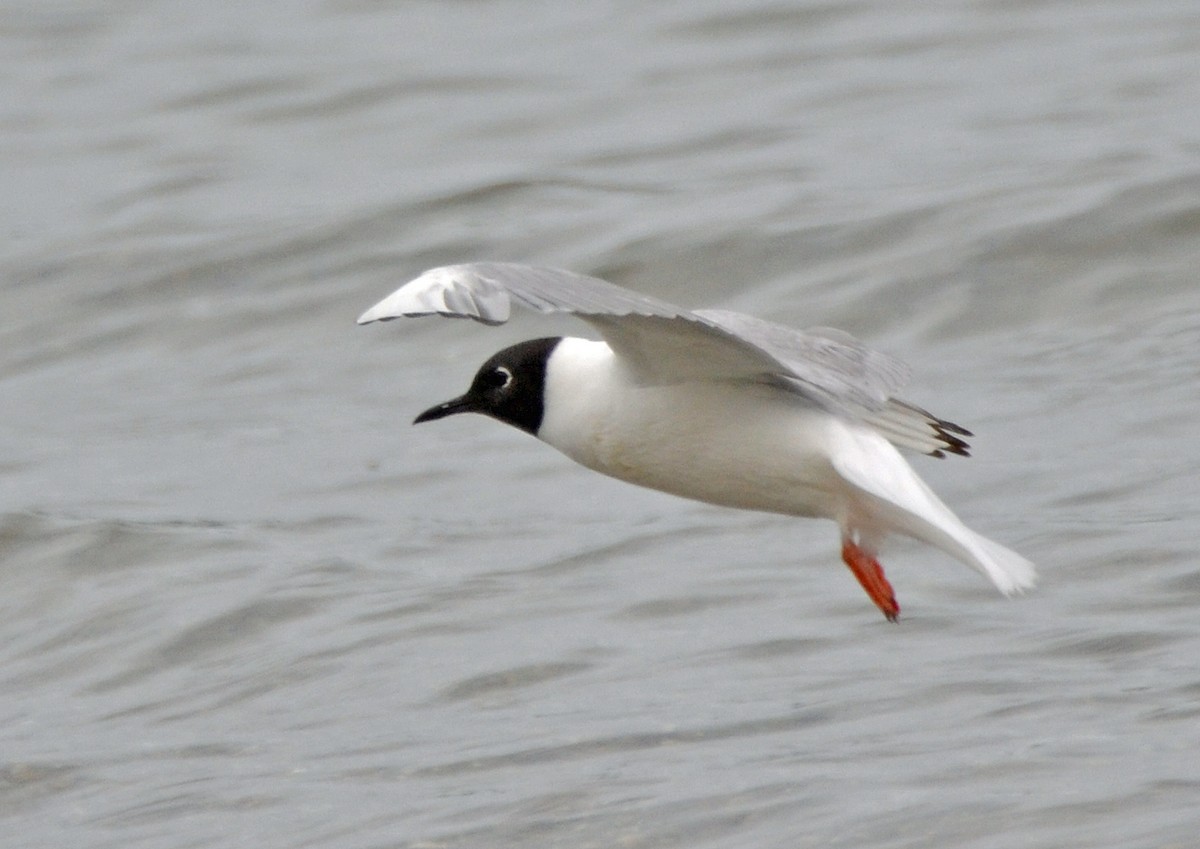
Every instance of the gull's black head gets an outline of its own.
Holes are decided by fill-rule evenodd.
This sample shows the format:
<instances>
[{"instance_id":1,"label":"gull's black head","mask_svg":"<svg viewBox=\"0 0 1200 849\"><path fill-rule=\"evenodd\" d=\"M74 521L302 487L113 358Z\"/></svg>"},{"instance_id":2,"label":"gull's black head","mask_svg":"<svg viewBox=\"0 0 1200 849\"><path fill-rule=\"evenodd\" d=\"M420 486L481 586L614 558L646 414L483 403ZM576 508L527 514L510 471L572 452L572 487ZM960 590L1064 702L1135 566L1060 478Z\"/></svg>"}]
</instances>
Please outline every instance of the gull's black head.
<instances>
[{"instance_id":1,"label":"gull's black head","mask_svg":"<svg viewBox=\"0 0 1200 849\"><path fill-rule=\"evenodd\" d=\"M477 372L468 391L461 396L433 407L416 417L414 424L440 419L453 414L471 412L484 414L535 435L540 427L544 412L544 388L548 359L562 337L549 337L525 341L500 351L487 360Z\"/></svg>"}]
</instances>

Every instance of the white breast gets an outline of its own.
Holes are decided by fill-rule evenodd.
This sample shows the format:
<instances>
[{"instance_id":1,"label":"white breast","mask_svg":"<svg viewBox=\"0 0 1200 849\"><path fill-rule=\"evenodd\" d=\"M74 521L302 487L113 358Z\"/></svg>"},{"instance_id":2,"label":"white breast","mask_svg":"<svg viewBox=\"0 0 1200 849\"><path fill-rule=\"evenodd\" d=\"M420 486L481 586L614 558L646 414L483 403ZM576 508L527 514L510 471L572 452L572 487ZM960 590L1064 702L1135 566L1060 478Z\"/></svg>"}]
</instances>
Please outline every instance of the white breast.
<instances>
[{"instance_id":1,"label":"white breast","mask_svg":"<svg viewBox=\"0 0 1200 849\"><path fill-rule=\"evenodd\" d=\"M792 395L765 385L694 381L670 385L642 386L631 383L606 343L567 338L555 349L547 370L544 419L537 436L584 466L628 482L711 503L795 515L836 517L840 483L828 460L829 428L839 426L837 420Z\"/></svg>"}]
</instances>

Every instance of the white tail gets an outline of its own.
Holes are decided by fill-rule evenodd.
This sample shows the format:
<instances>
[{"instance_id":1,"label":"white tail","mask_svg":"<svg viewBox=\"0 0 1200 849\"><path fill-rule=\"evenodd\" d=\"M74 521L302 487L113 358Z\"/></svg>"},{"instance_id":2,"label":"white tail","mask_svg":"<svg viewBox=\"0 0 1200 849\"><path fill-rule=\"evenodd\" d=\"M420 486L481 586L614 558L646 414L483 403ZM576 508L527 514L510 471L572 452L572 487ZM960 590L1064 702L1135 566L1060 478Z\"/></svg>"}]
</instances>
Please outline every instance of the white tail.
<instances>
[{"instance_id":1,"label":"white tail","mask_svg":"<svg viewBox=\"0 0 1200 849\"><path fill-rule=\"evenodd\" d=\"M1032 587L1036 580L1036 569L1031 562L1015 552L971 530L928 487L891 443L874 431L843 426L836 429L837 448L830 452L835 470L858 491L857 498L866 498L870 501L858 510L851 509L846 521L863 534L877 537L892 531L920 540L940 549L985 575L1007 596Z\"/></svg>"}]
</instances>

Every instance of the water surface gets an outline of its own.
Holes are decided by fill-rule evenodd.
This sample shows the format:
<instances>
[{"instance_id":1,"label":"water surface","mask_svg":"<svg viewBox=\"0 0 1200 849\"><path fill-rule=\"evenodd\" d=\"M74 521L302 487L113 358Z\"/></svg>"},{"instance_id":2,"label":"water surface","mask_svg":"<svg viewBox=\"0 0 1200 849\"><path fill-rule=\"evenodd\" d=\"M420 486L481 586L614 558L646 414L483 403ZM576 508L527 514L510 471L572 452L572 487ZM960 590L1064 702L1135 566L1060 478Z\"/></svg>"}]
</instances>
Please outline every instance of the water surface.
<instances>
[{"instance_id":1,"label":"water surface","mask_svg":"<svg viewBox=\"0 0 1200 849\"><path fill-rule=\"evenodd\" d=\"M0 10L4 192L0 290L0 806L13 846L512 847L1166 847L1191 845L1200 826L1200 698L1195 425L1200 334L1200 115L1195 108L1200 32L1192 3L694 3L508 3L6 4ZM690 306L727 306L796 325L837 325L914 364L909 398L976 431L973 459L913 462L970 525L1035 559L1044 579L1035 594L1006 602L976 575L930 550L898 542L885 560L905 611L899 626L885 623L838 561L834 526L696 505L596 477L518 432L475 417L409 430L412 415L460 391L487 354L520 338L583 328L527 315L500 329L433 320L355 328L359 311L431 265L485 258L563 265Z\"/></svg>"}]
</instances>

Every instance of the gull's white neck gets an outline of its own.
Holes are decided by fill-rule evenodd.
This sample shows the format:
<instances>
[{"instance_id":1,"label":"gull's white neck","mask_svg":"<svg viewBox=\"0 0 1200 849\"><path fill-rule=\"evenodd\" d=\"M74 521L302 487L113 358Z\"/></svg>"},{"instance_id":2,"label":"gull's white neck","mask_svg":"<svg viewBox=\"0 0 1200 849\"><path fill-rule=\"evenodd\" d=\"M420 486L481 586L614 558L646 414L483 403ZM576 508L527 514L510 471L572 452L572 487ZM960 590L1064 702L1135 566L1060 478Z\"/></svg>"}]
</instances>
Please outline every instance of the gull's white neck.
<instances>
[{"instance_id":1,"label":"gull's white neck","mask_svg":"<svg viewBox=\"0 0 1200 849\"><path fill-rule=\"evenodd\" d=\"M605 421L613 416L629 383L609 346L605 342L565 336L554 350L548 362L543 393L544 413L537 437L585 466L606 472L597 451L606 428Z\"/></svg>"}]
</instances>

